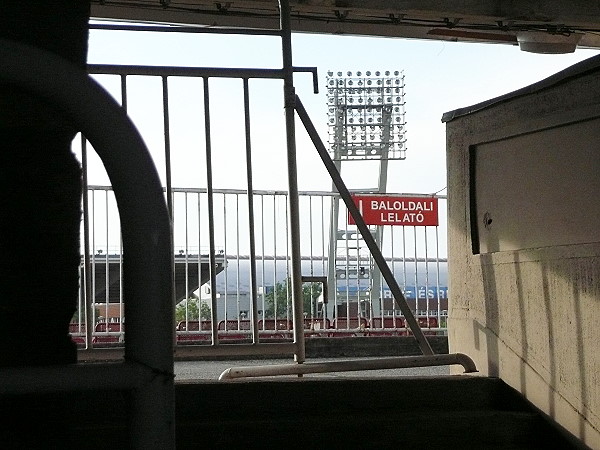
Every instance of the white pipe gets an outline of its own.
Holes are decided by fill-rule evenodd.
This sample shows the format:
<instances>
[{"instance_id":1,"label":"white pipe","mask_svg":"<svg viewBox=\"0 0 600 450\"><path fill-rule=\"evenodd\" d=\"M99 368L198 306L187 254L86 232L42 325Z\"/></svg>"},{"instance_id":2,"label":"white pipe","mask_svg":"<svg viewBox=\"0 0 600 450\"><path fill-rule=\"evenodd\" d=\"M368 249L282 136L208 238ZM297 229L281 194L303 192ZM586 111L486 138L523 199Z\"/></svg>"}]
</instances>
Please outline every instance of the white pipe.
<instances>
[{"instance_id":1,"label":"white pipe","mask_svg":"<svg viewBox=\"0 0 600 450\"><path fill-rule=\"evenodd\" d=\"M364 360L348 360L319 363L289 364L256 366L238 367L227 368L220 376L220 381L240 378L287 375L301 375L313 373L320 373L354 371L437 366L454 365L462 365L467 373L478 372L472 359L463 353L452 353L454 354L429 355L383 358Z\"/></svg>"}]
</instances>

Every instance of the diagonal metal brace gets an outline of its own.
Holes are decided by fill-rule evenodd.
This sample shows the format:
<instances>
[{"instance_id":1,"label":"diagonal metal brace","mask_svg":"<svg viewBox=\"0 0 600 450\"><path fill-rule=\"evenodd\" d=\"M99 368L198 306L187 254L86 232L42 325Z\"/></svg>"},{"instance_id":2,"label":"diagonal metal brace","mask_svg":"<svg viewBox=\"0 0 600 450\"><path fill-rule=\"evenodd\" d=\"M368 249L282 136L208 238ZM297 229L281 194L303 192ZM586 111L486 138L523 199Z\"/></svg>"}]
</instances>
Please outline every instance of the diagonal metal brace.
<instances>
[{"instance_id":1,"label":"diagonal metal brace","mask_svg":"<svg viewBox=\"0 0 600 450\"><path fill-rule=\"evenodd\" d=\"M408 305L404 296L377 244L353 200L349 191L345 185L337 168L328 153L310 118L299 97L296 94L295 108L302 122L322 160L348 210L354 219L355 223L372 255L396 302L403 314L419 345L423 355L433 355L433 351Z\"/></svg>"}]
</instances>

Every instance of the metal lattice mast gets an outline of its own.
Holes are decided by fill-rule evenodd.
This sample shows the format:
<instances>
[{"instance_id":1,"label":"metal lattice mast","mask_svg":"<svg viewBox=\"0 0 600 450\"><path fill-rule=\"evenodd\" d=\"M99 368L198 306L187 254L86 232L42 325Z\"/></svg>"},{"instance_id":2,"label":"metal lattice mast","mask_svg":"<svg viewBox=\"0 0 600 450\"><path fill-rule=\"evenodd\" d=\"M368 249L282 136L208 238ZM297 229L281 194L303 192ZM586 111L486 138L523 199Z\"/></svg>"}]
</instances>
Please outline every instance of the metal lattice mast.
<instances>
[{"instance_id":1,"label":"metal lattice mast","mask_svg":"<svg viewBox=\"0 0 600 450\"><path fill-rule=\"evenodd\" d=\"M404 74L399 71L352 72L342 73L329 71L327 79L327 97L330 153L337 169L341 172L342 162L372 160L379 160L379 175L376 192L384 194L387 190L388 160L403 160L406 156L406 131L404 89ZM370 263L366 273L360 273L360 247L358 239L356 245L356 267L350 271L346 230L339 230L339 199L333 199L331 208L329 262L329 292L333 292L337 300L337 277L342 273L336 270L337 261L344 258L346 266L345 276L356 273L357 280L362 275L369 278L369 290L379 295L381 283L379 270ZM382 227L378 226L372 230L377 242L381 248L383 234ZM357 281L357 290L358 313L360 316L360 281ZM338 243L340 236L344 236L345 243L340 254Z\"/></svg>"}]
</instances>

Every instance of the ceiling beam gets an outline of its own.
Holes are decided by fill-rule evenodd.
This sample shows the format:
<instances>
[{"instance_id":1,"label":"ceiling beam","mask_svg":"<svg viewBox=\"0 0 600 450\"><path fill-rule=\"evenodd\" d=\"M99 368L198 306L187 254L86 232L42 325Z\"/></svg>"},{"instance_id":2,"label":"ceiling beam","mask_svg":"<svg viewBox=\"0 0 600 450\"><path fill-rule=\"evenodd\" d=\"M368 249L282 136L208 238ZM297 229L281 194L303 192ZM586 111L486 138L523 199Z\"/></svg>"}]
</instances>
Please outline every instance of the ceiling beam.
<instances>
[{"instance_id":1,"label":"ceiling beam","mask_svg":"<svg viewBox=\"0 0 600 450\"><path fill-rule=\"evenodd\" d=\"M582 37L578 45L588 47L600 47L600 2L584 0L569 2L559 0L539 1L464 0L459 2L450 0L291 0L292 20L292 30L302 32L429 39L460 41L489 42L516 44L518 33L526 31L560 36L579 32ZM213 1L201 0L92 0L92 17L98 18L202 26L276 29L279 25L278 1L274 0Z\"/></svg>"}]
</instances>

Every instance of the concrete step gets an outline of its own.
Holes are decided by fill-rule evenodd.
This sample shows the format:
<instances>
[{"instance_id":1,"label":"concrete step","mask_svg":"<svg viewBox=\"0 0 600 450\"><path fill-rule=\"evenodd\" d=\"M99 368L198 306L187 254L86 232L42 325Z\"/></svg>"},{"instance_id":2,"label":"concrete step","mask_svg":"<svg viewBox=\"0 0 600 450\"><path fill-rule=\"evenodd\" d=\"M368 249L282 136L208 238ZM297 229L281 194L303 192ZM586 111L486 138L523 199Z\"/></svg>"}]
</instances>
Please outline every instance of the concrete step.
<instances>
[{"instance_id":1,"label":"concrete step","mask_svg":"<svg viewBox=\"0 0 600 450\"><path fill-rule=\"evenodd\" d=\"M320 378L293 378L228 382L180 383L176 384L176 424L178 449L228 449L269 448L401 449L572 449L583 448L551 424L518 394L499 379L471 376L447 376L443 377L361 378L326 379ZM84 448L92 450L127 448L127 393L112 391L99 391L46 396L24 396L3 398L0 407L5 418L0 435L1 442L15 443L14 448ZM54 439L62 445L55 447L34 447L41 437L44 445ZM18 431L23 423L27 423L30 433L24 434Z\"/></svg>"}]
</instances>

